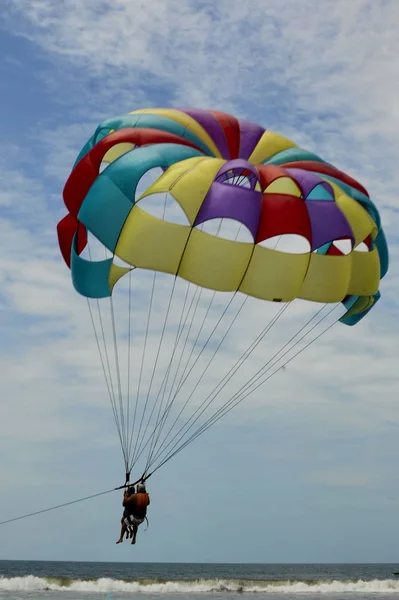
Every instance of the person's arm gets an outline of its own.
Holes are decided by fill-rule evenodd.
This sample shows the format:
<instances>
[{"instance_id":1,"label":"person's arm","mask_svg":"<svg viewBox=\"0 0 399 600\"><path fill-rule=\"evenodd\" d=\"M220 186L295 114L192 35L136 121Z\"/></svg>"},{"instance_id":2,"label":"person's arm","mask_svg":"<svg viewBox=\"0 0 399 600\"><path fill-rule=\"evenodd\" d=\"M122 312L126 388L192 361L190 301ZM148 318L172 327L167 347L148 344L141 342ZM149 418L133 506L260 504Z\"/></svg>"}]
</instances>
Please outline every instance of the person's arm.
<instances>
[{"instance_id":1,"label":"person's arm","mask_svg":"<svg viewBox=\"0 0 399 600\"><path fill-rule=\"evenodd\" d=\"M130 495L132 496L128 496L124 497L123 504L123 506L127 506L125 505L131 503L135 501L134 495Z\"/></svg>"}]
</instances>

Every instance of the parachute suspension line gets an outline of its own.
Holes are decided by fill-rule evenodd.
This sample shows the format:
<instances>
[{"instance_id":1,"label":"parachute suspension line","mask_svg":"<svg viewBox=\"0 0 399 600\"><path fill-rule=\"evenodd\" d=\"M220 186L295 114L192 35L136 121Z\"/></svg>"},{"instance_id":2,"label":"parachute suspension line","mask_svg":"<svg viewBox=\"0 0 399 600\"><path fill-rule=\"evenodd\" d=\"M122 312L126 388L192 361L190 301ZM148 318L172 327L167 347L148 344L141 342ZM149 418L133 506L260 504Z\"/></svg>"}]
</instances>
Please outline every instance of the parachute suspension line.
<instances>
[{"instance_id":1,"label":"parachute suspension line","mask_svg":"<svg viewBox=\"0 0 399 600\"><path fill-rule=\"evenodd\" d=\"M138 442L142 427L145 413L147 408L157 366L166 328L167 321L170 313L171 306L172 300L176 286L177 277L175 277L173 283L168 303L167 310L162 329L160 339L154 364L151 375L149 388L148 389L144 406L143 411L140 422L138 434L137 435L133 453L132 462L132 468L136 461L136 454L138 451Z\"/></svg>"},{"instance_id":2,"label":"parachute suspension line","mask_svg":"<svg viewBox=\"0 0 399 600\"><path fill-rule=\"evenodd\" d=\"M225 386L239 369L245 361L251 354L289 306L288 303L279 309L278 313L272 317L268 323L262 331L257 337L243 353L233 366L197 408L195 412L190 417L181 427L169 442L165 445L166 441L187 403L187 400L181 411L159 447L157 455L154 458L154 462L160 458L160 457L180 434L182 434L175 444L172 449L180 442L218 395Z\"/></svg>"},{"instance_id":3,"label":"parachute suspension line","mask_svg":"<svg viewBox=\"0 0 399 600\"><path fill-rule=\"evenodd\" d=\"M192 354L202 330L208 314L215 297L217 291L214 291L196 339L191 349L190 355L187 361L182 375L177 386L177 388L172 398L173 386L170 392L169 396L167 409L165 413L163 422L160 428L155 445L147 460L146 471L151 463L152 465L157 458L153 458L155 447L159 439L173 403L184 384L214 333L235 297L237 292L232 296L221 317L203 346L194 363L191 367L186 377L185 376ZM248 298L245 297L234 318L205 368L200 377L177 416L174 421L159 447L155 456L162 454L162 446L164 446L170 434L189 402L224 341L242 309ZM237 240L243 225L241 224L234 239ZM224 220L223 218L219 225L216 235L218 235ZM274 249L276 249L282 237L281 234L275 244ZM287 305L281 309L281 314L287 307ZM194 414L199 410L203 404L201 404L197 409ZM183 425L183 429L190 420L190 419Z\"/></svg>"},{"instance_id":4,"label":"parachute suspension line","mask_svg":"<svg viewBox=\"0 0 399 600\"><path fill-rule=\"evenodd\" d=\"M252 389L247 392L244 396L240 397L231 405L229 400L222 408L226 408L222 413L220 408L216 418L216 414L203 424L200 429L196 432L178 448L164 458L161 463L152 470L151 475L164 465L200 435L223 417L268 380L300 354L309 347L336 324L339 318L329 325L313 338L304 346L297 351L294 355L290 357L266 378L259 383ZM301 339L303 339L339 306L339 304L337 304L312 327L308 332L303 335Z\"/></svg>"},{"instance_id":5,"label":"parachute suspension line","mask_svg":"<svg viewBox=\"0 0 399 600\"><path fill-rule=\"evenodd\" d=\"M152 465L159 456L160 452L160 448L164 445L174 426L191 399L205 374L232 327L239 315L248 297L245 297L240 306L237 312L223 336L206 365L183 405L175 420L162 441L156 455L152 460ZM214 329L211 335L208 339L206 343L208 343L218 324L219 324L227 309L227 306L225 310ZM173 400L175 399L181 388L175 393ZM195 415L199 408L192 414ZM180 430L175 436L179 434ZM205 345L200 352L204 349ZM191 416L188 421L193 417ZM181 426L184 428L185 425Z\"/></svg>"},{"instance_id":6,"label":"parachute suspension line","mask_svg":"<svg viewBox=\"0 0 399 600\"><path fill-rule=\"evenodd\" d=\"M226 401L224 405L223 405L201 425L197 431L193 433L189 440L193 440L194 439L214 423L218 420L218 416L222 417L225 413L229 412L230 409L226 411L225 409L237 399L237 397L251 387L255 381L259 380L262 375L261 371L280 354L285 347L304 329L308 326L313 319L325 309L325 305L301 328L301 330L294 334L289 341L273 355L266 364L262 367L258 371L251 379L250 383L246 382L230 399ZM212 398L203 409L196 419L190 426L188 430L183 433L168 453L172 453L174 448L182 441L184 437L203 413L210 404L212 400ZM284 307L279 311L279 314L274 319L274 323L272 323L268 329L269 330L278 319L281 315ZM261 336L264 337L266 328L265 328L262 333L257 339L254 344L258 345ZM273 366L279 362L282 357L278 359L272 364L266 372ZM310 333L311 329L299 340L298 339L297 343L301 341L304 337ZM325 315L315 326L316 327L322 320L329 315ZM295 344L287 351L288 352L294 348ZM188 440L181 445L185 447ZM170 442L164 450L170 445ZM207 397L209 398L213 392ZM223 386L226 385L226 381ZM254 348L250 351L252 352ZM288 304L285 306L288 307Z\"/></svg>"},{"instance_id":7,"label":"parachute suspension line","mask_svg":"<svg viewBox=\"0 0 399 600\"><path fill-rule=\"evenodd\" d=\"M149 388L147 394L145 404L140 422L139 429L136 436L133 452L131 455L131 448L134 434L134 430L137 413L138 404L140 392L146 352L148 338L149 326L151 318L157 272L154 271L149 308L148 312L144 344L140 367L139 382L137 388L135 411L133 424L131 432L131 438L129 447L130 465L129 470L131 470L136 461L135 457L137 445L144 417L148 403L151 389L162 343L163 335L165 329L166 321L165 322L158 349L156 360L153 369ZM164 201L162 218L165 218L168 195L166 192ZM173 295L174 287L173 286L169 302L169 307Z\"/></svg>"},{"instance_id":8,"label":"parachute suspension line","mask_svg":"<svg viewBox=\"0 0 399 600\"><path fill-rule=\"evenodd\" d=\"M233 395L223 406L218 409L215 414L208 419L208 421L212 421L219 413L223 412L227 405L231 404L233 402L242 394L249 390L253 384L257 382L260 378L262 376L268 372L287 354L319 324L329 315L332 311L320 319L315 326L310 329L298 340L291 345L291 347L278 358L278 356L300 333L302 331L323 311L326 305L324 305L307 323L266 362L254 375L251 380L247 382L236 392ZM335 310L335 306L332 310Z\"/></svg>"},{"instance_id":9,"label":"parachute suspension line","mask_svg":"<svg viewBox=\"0 0 399 600\"><path fill-rule=\"evenodd\" d=\"M173 404L183 384L181 384L194 349L204 326L206 319L215 297L216 291L213 292L212 296L195 341L191 348L190 354L176 390L173 395L173 390L178 372L179 371L185 349L197 311L199 301L203 292L202 288L197 301L185 342L183 347L169 394L168 400L162 417L162 421L159 425L155 443L153 444L148 456L145 471L146 472L152 462L153 456L158 442L171 410ZM232 322L227 330L192 391L178 415L166 436L167 438L179 418L196 390L206 372L216 355L219 349L242 309L247 299L246 297L239 308ZM229 302L215 327L206 341L190 370L186 378L187 379L189 375L223 318L236 295L236 291ZM224 219L222 219L215 235L219 235ZM236 241L240 233L242 226L240 225L235 237ZM165 443L164 439L161 445ZM157 454L160 452L158 448Z\"/></svg>"},{"instance_id":10,"label":"parachute suspension line","mask_svg":"<svg viewBox=\"0 0 399 600\"><path fill-rule=\"evenodd\" d=\"M121 445L126 471L128 470L128 459L125 446L123 442L122 425L118 414L115 391L113 381L109 356L107 346L104 326L99 299L96 299L97 310L101 332L102 342L104 350L105 360L105 364L103 357L95 322L89 300L87 297L87 302L94 333L106 383L108 390L111 404L117 429L118 435ZM92 260L91 247L88 239L87 244L88 252L90 260ZM108 374L108 378L105 366L106 363ZM104 250L106 252L105 247Z\"/></svg>"},{"instance_id":11,"label":"parachute suspension line","mask_svg":"<svg viewBox=\"0 0 399 600\"><path fill-rule=\"evenodd\" d=\"M187 298L188 291L190 287L191 282L187 289L185 301L179 323L178 334L176 338L174 347L166 375L167 381L164 388L161 403L159 409L155 427L150 437L151 441L150 449L147 459L146 470L151 458L153 452L157 444L171 409L175 396L171 399L176 381L183 359L184 354L197 312L199 304L204 288L196 288L182 326L182 319ZM180 354L171 386L170 387L166 404L161 417L161 410L163 405L170 373L175 356L176 350L182 336L184 328L186 327L188 318L196 295L197 295L196 303ZM193 346L188 360L186 366L190 359L195 346L206 319L208 313L216 293L214 292L204 318L199 332ZM223 218L218 226L216 236L219 235L223 222ZM204 223L198 228L202 231L204 227ZM237 238L239 232L238 230L236 237Z\"/></svg>"},{"instance_id":12,"label":"parachute suspension line","mask_svg":"<svg viewBox=\"0 0 399 600\"><path fill-rule=\"evenodd\" d=\"M176 387L175 391L179 389L185 375L193 353L203 329L210 310L214 301L216 295L216 291L213 291L213 293L200 327L194 342L191 348L191 350L182 373Z\"/></svg>"},{"instance_id":13,"label":"parachute suspension line","mask_svg":"<svg viewBox=\"0 0 399 600\"><path fill-rule=\"evenodd\" d=\"M152 452L152 448L157 431L159 437L159 430L163 425L164 421L168 414L170 407L168 406L169 398L165 407L164 402L169 380L176 354L177 348L181 339L194 303L195 301L195 307L192 315L189 329L186 335L186 340L183 347L183 350L178 361L177 368L168 397L170 397L177 374L181 364L182 357L192 325L194 321L201 296L203 292L203 288L196 287L186 314L184 315L190 288L195 287L189 282L186 291L183 307L181 312L173 349L171 355L170 359L155 401L146 425L145 430L138 445L138 449L135 455L135 462L136 462L150 442L149 457ZM145 443L143 442L157 404L159 404L155 424L149 437ZM222 224L220 222L217 233L219 233ZM166 314L165 325L168 318L169 314ZM203 223L199 228L203 231ZM158 402L161 397L161 403Z\"/></svg>"},{"instance_id":14,"label":"parachute suspension line","mask_svg":"<svg viewBox=\"0 0 399 600\"><path fill-rule=\"evenodd\" d=\"M152 286L151 290L149 306L145 333L143 350L141 360L139 375L139 379L137 387L136 397L134 411L133 421L131 429L131 434L128 453L129 457L129 470L131 470L133 466L134 462L132 456L132 446L136 421L139 397L141 389L142 378L147 348L148 335L149 331L149 326L151 318L155 286L156 282L157 273L158 272L154 271L152 282ZM137 442L137 436L136 438L136 444Z\"/></svg>"},{"instance_id":15,"label":"parachute suspension line","mask_svg":"<svg viewBox=\"0 0 399 600\"><path fill-rule=\"evenodd\" d=\"M187 299L188 289L187 290L186 297L182 312L171 358L163 381L159 390L156 402L157 403L162 392L162 398L159 407L155 427L150 437L142 448L142 443L151 420L155 408L155 404L149 418L143 435L138 443L139 438L137 438L135 451L133 457L133 465L150 441L151 442L150 451L147 460L146 470L152 459L153 455L174 400L188 378L203 352L235 297L235 293L224 310L218 322L203 346L194 362L191 366L188 373L185 375L194 348L191 349L190 355L179 381L178 388L172 397L173 389L181 364L186 346L196 314L202 290L197 298L196 305L191 320L186 337L169 392L168 400L164 408L164 401L172 369L172 365L176 355L176 350L191 311L192 306L195 299L195 292L185 318L184 324L182 325L184 311ZM247 299L245 297L234 318L208 363L188 399L190 400L235 321L239 315ZM158 362L159 352L162 345L164 331L169 314L170 302L166 316L163 330L158 350L156 363ZM207 315L215 297L215 292L212 297L206 314L200 330L197 336L197 341L202 330ZM220 224L216 235L218 235L223 221ZM174 289L173 288L170 300L171 301ZM183 411L188 402L186 400ZM236 237L240 234L238 230ZM162 408L164 409L161 417Z\"/></svg>"},{"instance_id":16,"label":"parachute suspension line","mask_svg":"<svg viewBox=\"0 0 399 600\"><path fill-rule=\"evenodd\" d=\"M154 403L150 414L148 418L144 432L138 445L137 451L135 455L135 463L138 460L152 439L152 437L155 433L156 429L156 424L151 436L147 440L143 446L143 441L147 432L148 428L162 392L166 383L167 378L171 365L172 357L170 360L164 375L160 386ZM188 294L191 284L189 283L187 287L182 311L175 341L175 348L176 346L176 341L180 338L180 334L182 318L187 301ZM156 423L158 422L159 414L161 409L161 405L158 411L158 415L156 419Z\"/></svg>"},{"instance_id":17,"label":"parachute suspension line","mask_svg":"<svg viewBox=\"0 0 399 600\"><path fill-rule=\"evenodd\" d=\"M319 316L328 304L324 304L282 347L257 371L251 379L251 381L245 384L233 395L232 399L234 399L247 391L264 375L270 371L273 367L277 365L280 360L290 352L316 327L336 309L336 305L315 324L298 339L294 341L310 324L315 319ZM284 353L283 351L292 343L292 344Z\"/></svg>"},{"instance_id":18,"label":"parachute suspension line","mask_svg":"<svg viewBox=\"0 0 399 600\"><path fill-rule=\"evenodd\" d=\"M90 305L89 298L86 298L90 316L97 347L99 354L104 376L112 409L116 426L122 449L123 451L123 446L122 439L116 407L112 392L111 393L112 379L110 384L107 374L99 340L96 328L91 306Z\"/></svg>"},{"instance_id":19,"label":"parachute suspension line","mask_svg":"<svg viewBox=\"0 0 399 600\"><path fill-rule=\"evenodd\" d=\"M293 356L289 358L274 371L259 383L251 389L250 388L255 382L255 381L245 385L246 389L236 393L220 410L219 408L218 415L213 415L198 431L195 437L207 429L231 410L262 385L268 381L274 374L284 367L313 343L336 324L337 319L318 334L303 347L296 352ZM266 370L261 376L265 375L268 372L287 354L302 340L326 318L340 305L336 305L325 315L308 331L296 342L292 345L290 349L286 352ZM257 377L257 381L261 378ZM242 395L244 391L246 395ZM266 365L261 369L262 371Z\"/></svg>"},{"instance_id":20,"label":"parachute suspension line","mask_svg":"<svg viewBox=\"0 0 399 600\"><path fill-rule=\"evenodd\" d=\"M225 308L220 318L212 331L202 347L194 362L190 368L186 376L181 378L174 397L179 393L188 378L203 352L223 318L236 296L238 290L236 290ZM232 324L233 324L244 306L248 299L246 295L242 304L238 309L236 316ZM274 251L276 249L282 237L281 234L274 247ZM239 234L242 226L240 226L235 239L237 240ZM215 296L217 292L214 292L210 305L212 304ZM228 330L225 335L221 342L223 342L229 330ZM213 359L216 354L211 358Z\"/></svg>"},{"instance_id":21,"label":"parachute suspension line","mask_svg":"<svg viewBox=\"0 0 399 600\"><path fill-rule=\"evenodd\" d=\"M154 461L153 455L163 429L165 425L174 401L199 359L222 320L231 304L236 296L237 291L233 294L219 319L208 338L203 345L188 373L186 373L191 357L198 340L215 297L216 291L213 293L195 341L191 348L191 351L176 389L172 397L174 382L170 390L168 401L158 433L156 441L147 459L146 472L149 467ZM185 409L215 357L233 325L238 317L243 307L247 300L247 297L245 297L235 316L226 331L191 392L185 402L159 447L157 451L157 457L161 448L165 443L176 423ZM219 234L223 222L223 218L217 230L216 236ZM242 227L241 225L235 236L236 241ZM190 331L186 337L186 343L188 338ZM192 321L193 322L195 316L195 312ZM177 368L179 369L181 360Z\"/></svg>"},{"instance_id":22,"label":"parachute suspension line","mask_svg":"<svg viewBox=\"0 0 399 600\"><path fill-rule=\"evenodd\" d=\"M160 424L163 426L164 419L167 415L168 411L168 407L166 407L162 416L159 420L160 410L158 410L158 416L155 427L146 442L142 447L140 453L136 458L136 461L148 445L149 442L152 441L156 433L158 425ZM190 307L185 319L185 324L187 321L187 317L190 311L191 311L191 307L193 303L195 295L198 291L198 288L191 301ZM167 373L166 373L162 382L161 387L158 393L158 397L162 389ZM178 342L181 337L182 330L181 328L178 334ZM186 298L187 296L188 290L191 285L190 283L186 292ZM201 288L200 295L201 295L203 290ZM197 307L198 305L199 299L197 299ZM154 405L152 413L156 407ZM170 363L167 368L170 369ZM149 424L147 422L147 427ZM146 472L146 468L144 472ZM184 312L184 306L183 309ZM150 418L151 419L152 414Z\"/></svg>"},{"instance_id":23,"label":"parachute suspension line","mask_svg":"<svg viewBox=\"0 0 399 600\"><path fill-rule=\"evenodd\" d=\"M110 306L112 329L113 340L114 348L114 353L116 373L118 393L119 404L120 408L120 414L122 431L122 435L126 456L126 462L128 467L128 460L129 458L127 454L128 450L127 443L127 430L125 422L122 391L119 355L117 342L116 327L113 300L112 296L110 296Z\"/></svg>"},{"instance_id":24,"label":"parachute suspension line","mask_svg":"<svg viewBox=\"0 0 399 600\"><path fill-rule=\"evenodd\" d=\"M161 412L167 385L167 381L170 374L173 359L175 355L176 349L181 338L182 334L196 297L199 291L199 297L197 297L196 306L192 320L193 321L197 307L199 302L199 298L203 292L203 288L196 288L191 299L190 305L183 321L183 316L187 300L189 289L194 286L190 283L187 288L183 307L179 323L177 334L175 338L174 348L166 371L164 375L163 380L159 389L156 400L147 423L146 429L140 443L141 451L136 456L136 462L151 441L151 445L152 443L158 427L163 424L163 420L167 415L168 407L165 407L161 417ZM155 425L147 441L143 444L144 437L161 394L163 389L162 401L159 407Z\"/></svg>"},{"instance_id":25,"label":"parachute suspension line","mask_svg":"<svg viewBox=\"0 0 399 600\"><path fill-rule=\"evenodd\" d=\"M107 345L105 332L103 320L101 310L100 303L98 299L96 299L97 310L101 329L102 339L106 361L109 378L112 392L113 402L115 410L117 416L118 428L120 437L121 445L125 463L127 463L127 458L126 451L125 447L123 443L122 428L120 417L118 413L115 390L112 375L110 359L108 350Z\"/></svg>"},{"instance_id":26,"label":"parachute suspension line","mask_svg":"<svg viewBox=\"0 0 399 600\"><path fill-rule=\"evenodd\" d=\"M159 405L155 426L143 449L150 443L150 447L148 457L151 456L155 438L155 445L159 436L159 430L158 432L160 424L162 425L163 420L168 407L168 402L162 414L161 413L164 402L166 391L171 370L176 351L186 325L188 317L190 313L196 297L197 295L196 304L190 325L183 349L183 353L188 338L202 292L202 289L196 288L193 295L183 323L183 316L191 283L187 287L185 299L179 323L177 336L176 336L173 350L171 356L163 381L159 390L156 402L156 404L163 387L163 392L161 402ZM171 387L172 390L181 362L182 353L181 353ZM146 430L147 431L151 417L149 418ZM147 469L147 465L146 465L144 473Z\"/></svg>"},{"instance_id":27,"label":"parachute suspension line","mask_svg":"<svg viewBox=\"0 0 399 600\"><path fill-rule=\"evenodd\" d=\"M147 460L145 471L146 472L157 444L170 412L175 396L171 398L178 373L180 369L184 354L197 311L200 300L203 292L203 288L201 288L196 300L196 304L185 338L183 347L180 355L171 387L170 387L168 399L161 418L157 422L156 427L152 435L153 440ZM208 306L208 310L206 314L210 311ZM202 323L201 328L202 329L204 323ZM187 318L184 327L187 322Z\"/></svg>"},{"instance_id":28,"label":"parachute suspension line","mask_svg":"<svg viewBox=\"0 0 399 600\"><path fill-rule=\"evenodd\" d=\"M130 378L131 356L131 318L132 280L132 269L129 272L129 289L128 312L128 338L127 361L127 407L126 422L127 444L127 451L128 463L130 462L129 459L130 433L131 429L130 428ZM126 471L127 481L130 477L130 471L129 469Z\"/></svg>"}]
</instances>

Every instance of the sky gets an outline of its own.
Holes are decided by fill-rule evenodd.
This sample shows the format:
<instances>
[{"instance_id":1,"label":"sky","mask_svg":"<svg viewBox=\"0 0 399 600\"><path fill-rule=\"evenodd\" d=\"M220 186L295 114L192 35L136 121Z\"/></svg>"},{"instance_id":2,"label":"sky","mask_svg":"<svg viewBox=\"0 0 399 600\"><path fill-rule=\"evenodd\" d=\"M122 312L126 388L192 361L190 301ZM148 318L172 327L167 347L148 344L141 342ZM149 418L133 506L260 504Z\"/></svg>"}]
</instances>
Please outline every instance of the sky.
<instances>
[{"instance_id":1,"label":"sky","mask_svg":"<svg viewBox=\"0 0 399 600\"><path fill-rule=\"evenodd\" d=\"M151 498L149 530L139 532L137 547L116 544L121 513L121 492L115 492L67 508L0 526L0 559L221 562L398 562L399 446L398 368L399 216L397 157L399 153L399 35L399 4L394 0L268 0L192 0L5 0L0 17L0 141L0 361L0 521L122 485L125 469L85 302L76 294L58 248L55 226L65 213L61 192L78 152L101 120L139 108L191 106L221 110L283 134L361 181L378 207L390 249L390 271L381 284L381 302L354 328L337 325L156 473L147 483ZM234 331L233 342L222 349L201 393L211 389L219 374L225 372L254 336L263 317L263 307L248 303L245 315ZM297 307L271 332L269 352L306 316L308 307ZM149 280L137 279L142 294L136 308L136 327L143 326ZM263 346L248 362L238 386L264 363ZM164 349L166 357L173 346L173 322L166 335ZM160 322L155 320L148 346L153 353ZM160 299L167 293L169 282L160 278ZM126 314L121 311L120 328L126 327ZM176 294L182 302L184 286Z\"/></svg>"}]
</instances>

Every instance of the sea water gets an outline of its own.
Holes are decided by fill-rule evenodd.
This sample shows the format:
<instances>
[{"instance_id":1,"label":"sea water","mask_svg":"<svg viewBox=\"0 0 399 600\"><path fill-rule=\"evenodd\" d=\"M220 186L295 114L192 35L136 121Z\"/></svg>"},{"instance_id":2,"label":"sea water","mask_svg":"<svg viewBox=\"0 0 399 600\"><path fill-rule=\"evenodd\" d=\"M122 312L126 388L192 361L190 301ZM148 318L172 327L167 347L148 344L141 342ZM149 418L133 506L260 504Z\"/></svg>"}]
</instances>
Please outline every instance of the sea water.
<instances>
[{"instance_id":1,"label":"sea water","mask_svg":"<svg viewBox=\"0 0 399 600\"><path fill-rule=\"evenodd\" d=\"M393 574L399 570L399 565L389 564L220 564L144 563L105 563L26 561L0 561L0 599L15 600L29 599L34 600L120 600L130 598L150 600L161 597L165 600L203 600L207 598L236 598L242 600L254 599L259 596L265 596L269 599L316 599L329 597L333 600L343 600L348 598L375 599L393 598L399 595L399 578Z\"/></svg>"}]
</instances>

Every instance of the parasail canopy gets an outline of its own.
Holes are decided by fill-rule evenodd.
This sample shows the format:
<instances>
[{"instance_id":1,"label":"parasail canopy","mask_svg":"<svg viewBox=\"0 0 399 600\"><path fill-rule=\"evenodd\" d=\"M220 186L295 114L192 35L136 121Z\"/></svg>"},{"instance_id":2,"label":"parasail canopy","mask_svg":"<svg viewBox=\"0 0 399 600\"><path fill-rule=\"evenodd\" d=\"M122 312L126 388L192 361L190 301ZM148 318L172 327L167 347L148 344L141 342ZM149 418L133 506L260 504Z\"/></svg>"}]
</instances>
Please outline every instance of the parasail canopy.
<instances>
[{"instance_id":1,"label":"parasail canopy","mask_svg":"<svg viewBox=\"0 0 399 600\"><path fill-rule=\"evenodd\" d=\"M146 366L149 324L153 305L156 274L164 273L182 281L197 295L208 289L212 295L209 306L215 305L215 293L230 293L225 315L231 307L231 298L242 296L280 304L279 311L297 299L328 305L342 304L345 310L338 320L347 325L356 325L380 299L379 285L388 268L388 250L378 211L364 187L350 176L311 152L301 148L285 137L255 124L221 112L192 109L147 108L105 121L100 125L81 151L64 188L64 201L68 212L58 225L59 245L66 264L70 267L74 288L83 296L96 302L101 329L96 338L128 473L144 448L149 451L144 471L147 475L150 467L158 468L196 436L191 427L198 413L172 445L173 427L166 438L163 434L174 404L184 411L187 405L177 401L183 386L194 371L195 357L192 349L201 342L201 335L193 336L194 307L201 304L187 295L168 360L163 366L163 378L157 393L152 389L154 377L150 378L149 388L143 397L142 376L146 369L154 375L154 359ZM129 273L129 318L126 327L131 331L130 313L134 314L135 294L133 271L139 269L154 272L149 296L147 329L143 336L143 350L134 411L130 409L131 377L128 373L128 392L122 390L113 298L121 279ZM256 388L252 377L216 411L196 431L201 433ZM106 298L110 299L115 385L112 380L100 306ZM105 249L103 257L96 261L86 254L89 235ZM221 235L222 223L234 224L243 235ZM160 348L164 342L165 327L173 306L173 287L160 337ZM218 396L231 372L227 370L210 396L211 402ZM147 173L158 169L158 174L143 191L137 192ZM167 202L179 213L179 218L167 219ZM146 209L151 198L161 208L156 215ZM247 349L236 371L253 352ZM199 357L210 343L206 337ZM189 357L187 363L182 362L185 351ZM143 417L139 428L141 404Z\"/></svg>"}]
</instances>

